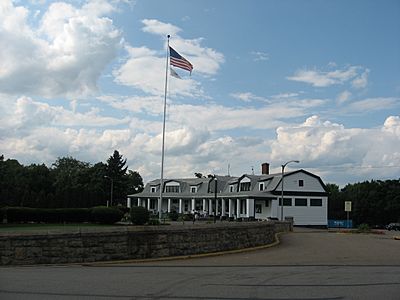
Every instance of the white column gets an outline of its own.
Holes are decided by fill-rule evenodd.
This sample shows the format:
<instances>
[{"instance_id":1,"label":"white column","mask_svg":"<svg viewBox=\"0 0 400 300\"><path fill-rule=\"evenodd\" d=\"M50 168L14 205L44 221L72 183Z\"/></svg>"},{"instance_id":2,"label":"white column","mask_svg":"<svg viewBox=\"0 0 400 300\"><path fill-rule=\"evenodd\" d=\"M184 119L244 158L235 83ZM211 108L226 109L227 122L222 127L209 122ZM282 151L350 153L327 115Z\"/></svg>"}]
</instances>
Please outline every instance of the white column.
<instances>
[{"instance_id":1,"label":"white column","mask_svg":"<svg viewBox=\"0 0 400 300\"><path fill-rule=\"evenodd\" d=\"M226 212L226 200L225 199L221 199L222 203L222 210L221 215L224 216L226 215L225 210Z\"/></svg>"},{"instance_id":2,"label":"white column","mask_svg":"<svg viewBox=\"0 0 400 300\"><path fill-rule=\"evenodd\" d=\"M179 199L179 213L182 213L182 199Z\"/></svg>"},{"instance_id":3,"label":"white column","mask_svg":"<svg viewBox=\"0 0 400 300\"><path fill-rule=\"evenodd\" d=\"M207 200L203 199L203 212L206 211L206 201Z\"/></svg>"},{"instance_id":4,"label":"white column","mask_svg":"<svg viewBox=\"0 0 400 300\"><path fill-rule=\"evenodd\" d=\"M248 199L248 205L247 209L248 217L255 217L255 200L253 199Z\"/></svg>"},{"instance_id":5,"label":"white column","mask_svg":"<svg viewBox=\"0 0 400 300\"><path fill-rule=\"evenodd\" d=\"M277 197L277 202L276 200L277 206L277 217L279 220L280 216L280 208L279 201L280 197ZM281 205L283 205L283 198L281 201Z\"/></svg>"},{"instance_id":6,"label":"white column","mask_svg":"<svg viewBox=\"0 0 400 300\"><path fill-rule=\"evenodd\" d=\"M171 211L171 199L168 199L168 207L167 210L169 214Z\"/></svg>"},{"instance_id":7,"label":"white column","mask_svg":"<svg viewBox=\"0 0 400 300\"><path fill-rule=\"evenodd\" d=\"M130 208L131 208L131 200L128 196L127 201L127 207Z\"/></svg>"},{"instance_id":8,"label":"white column","mask_svg":"<svg viewBox=\"0 0 400 300\"><path fill-rule=\"evenodd\" d=\"M213 200L209 199L209 215L212 215L213 210L212 207L212 201Z\"/></svg>"},{"instance_id":9,"label":"white column","mask_svg":"<svg viewBox=\"0 0 400 300\"><path fill-rule=\"evenodd\" d=\"M191 211L192 213L195 209L195 199L192 199L191 203L192 207L191 206Z\"/></svg>"},{"instance_id":10,"label":"white column","mask_svg":"<svg viewBox=\"0 0 400 300\"><path fill-rule=\"evenodd\" d=\"M233 215L233 200L231 199L227 200L230 202L228 202L229 208L229 217L232 217Z\"/></svg>"},{"instance_id":11,"label":"white column","mask_svg":"<svg viewBox=\"0 0 400 300\"><path fill-rule=\"evenodd\" d=\"M241 200L239 199L237 199L237 204L236 213L238 219L240 216L241 202Z\"/></svg>"},{"instance_id":12,"label":"white column","mask_svg":"<svg viewBox=\"0 0 400 300\"><path fill-rule=\"evenodd\" d=\"M269 216L268 214L266 217L274 217L279 216L279 214L275 215L278 211L279 206L277 204L277 200L270 200L269 204L270 206Z\"/></svg>"},{"instance_id":13,"label":"white column","mask_svg":"<svg viewBox=\"0 0 400 300\"><path fill-rule=\"evenodd\" d=\"M141 200L139 197L137 200L137 206L141 206Z\"/></svg>"},{"instance_id":14,"label":"white column","mask_svg":"<svg viewBox=\"0 0 400 300\"><path fill-rule=\"evenodd\" d=\"M150 210L150 205L151 201L149 197L147 200L147 209Z\"/></svg>"},{"instance_id":15,"label":"white column","mask_svg":"<svg viewBox=\"0 0 400 300\"><path fill-rule=\"evenodd\" d=\"M220 200L216 199L215 204L215 214L217 217L219 210L218 209L218 205L219 201Z\"/></svg>"},{"instance_id":16,"label":"white column","mask_svg":"<svg viewBox=\"0 0 400 300\"><path fill-rule=\"evenodd\" d=\"M246 199L246 217L249 218L250 216L250 199Z\"/></svg>"}]
</instances>

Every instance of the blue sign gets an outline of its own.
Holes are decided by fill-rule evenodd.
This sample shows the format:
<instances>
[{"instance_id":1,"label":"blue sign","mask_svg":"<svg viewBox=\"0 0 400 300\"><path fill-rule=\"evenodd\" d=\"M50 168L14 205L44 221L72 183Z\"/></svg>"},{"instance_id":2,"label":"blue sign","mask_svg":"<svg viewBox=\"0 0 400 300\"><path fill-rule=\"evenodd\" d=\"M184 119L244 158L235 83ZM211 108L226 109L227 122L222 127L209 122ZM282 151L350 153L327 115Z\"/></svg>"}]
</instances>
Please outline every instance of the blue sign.
<instances>
[{"instance_id":1,"label":"blue sign","mask_svg":"<svg viewBox=\"0 0 400 300\"><path fill-rule=\"evenodd\" d=\"M346 221L348 220L328 220L328 227L331 228L351 228L353 227L352 220Z\"/></svg>"}]
</instances>

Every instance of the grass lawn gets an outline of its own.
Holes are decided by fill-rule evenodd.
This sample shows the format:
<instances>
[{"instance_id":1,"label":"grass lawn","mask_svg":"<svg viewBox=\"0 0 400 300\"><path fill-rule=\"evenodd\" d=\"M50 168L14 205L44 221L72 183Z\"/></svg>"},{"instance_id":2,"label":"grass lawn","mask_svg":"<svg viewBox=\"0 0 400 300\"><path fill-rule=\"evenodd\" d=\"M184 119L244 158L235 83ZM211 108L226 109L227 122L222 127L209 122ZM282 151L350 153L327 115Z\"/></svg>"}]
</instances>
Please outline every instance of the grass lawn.
<instances>
[{"instance_id":1,"label":"grass lawn","mask_svg":"<svg viewBox=\"0 0 400 300\"><path fill-rule=\"evenodd\" d=\"M108 229L116 229L116 228L120 229L124 227L123 225L106 225L83 223L79 223L57 224L37 224L32 223L28 224L0 224L0 234L9 233L35 232L47 232L49 231L54 232L65 232L88 231L92 231Z\"/></svg>"}]
</instances>

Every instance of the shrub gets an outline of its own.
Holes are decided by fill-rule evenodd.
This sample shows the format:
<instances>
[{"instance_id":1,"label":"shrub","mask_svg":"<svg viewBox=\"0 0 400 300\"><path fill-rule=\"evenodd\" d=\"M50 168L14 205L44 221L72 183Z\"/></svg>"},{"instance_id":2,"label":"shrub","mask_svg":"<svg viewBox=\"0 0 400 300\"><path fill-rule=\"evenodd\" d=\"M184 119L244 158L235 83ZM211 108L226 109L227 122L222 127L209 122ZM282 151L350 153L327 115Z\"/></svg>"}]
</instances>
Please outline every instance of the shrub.
<instances>
[{"instance_id":1,"label":"shrub","mask_svg":"<svg viewBox=\"0 0 400 300\"><path fill-rule=\"evenodd\" d=\"M183 214L182 217L183 221L192 221L193 219L193 215L191 214L185 213L187 214Z\"/></svg>"},{"instance_id":2,"label":"shrub","mask_svg":"<svg viewBox=\"0 0 400 300\"><path fill-rule=\"evenodd\" d=\"M130 208L125 206L119 205L115 207L118 208L120 210L125 214L130 212Z\"/></svg>"},{"instance_id":3,"label":"shrub","mask_svg":"<svg viewBox=\"0 0 400 300\"><path fill-rule=\"evenodd\" d=\"M134 206L136 207L132 207L130 212L131 216L131 220L133 224L138 225L143 225L149 221L149 216L150 216L149 212L146 208L139 206Z\"/></svg>"},{"instance_id":4,"label":"shrub","mask_svg":"<svg viewBox=\"0 0 400 300\"><path fill-rule=\"evenodd\" d=\"M93 222L103 224L113 224L121 220L123 216L123 212L116 208L112 207L98 206L100 207L95 207L91 208L90 213L90 220Z\"/></svg>"},{"instance_id":5,"label":"shrub","mask_svg":"<svg viewBox=\"0 0 400 300\"><path fill-rule=\"evenodd\" d=\"M371 230L368 224L362 223L364 224L360 224L358 227L357 231L360 232L370 232Z\"/></svg>"},{"instance_id":6,"label":"shrub","mask_svg":"<svg viewBox=\"0 0 400 300\"><path fill-rule=\"evenodd\" d=\"M153 219L155 218L151 219L147 222L149 226L150 225L160 225L160 223L159 219Z\"/></svg>"},{"instance_id":7,"label":"shrub","mask_svg":"<svg viewBox=\"0 0 400 300\"><path fill-rule=\"evenodd\" d=\"M9 224L10 223L42 222L47 223L62 223L66 222L73 223L80 223L92 221L94 222L106 224L112 224L121 220L123 213L119 210L115 208L97 207L91 209L87 208L71 208L51 209L39 208L17 207L5 207L1 209L0 216L6 217Z\"/></svg>"},{"instance_id":8,"label":"shrub","mask_svg":"<svg viewBox=\"0 0 400 300\"><path fill-rule=\"evenodd\" d=\"M177 221L179 217L179 215L177 211L174 210L170 212L168 216L171 221Z\"/></svg>"},{"instance_id":9,"label":"shrub","mask_svg":"<svg viewBox=\"0 0 400 300\"><path fill-rule=\"evenodd\" d=\"M37 212L34 211L38 209L36 209L24 207L6 207L2 209L4 209L4 213L7 219L8 223L14 223L29 222L36 221L37 217Z\"/></svg>"},{"instance_id":10,"label":"shrub","mask_svg":"<svg viewBox=\"0 0 400 300\"><path fill-rule=\"evenodd\" d=\"M92 216L92 209L84 208L67 208L63 209L60 209L62 216L64 222L76 222L81 223L90 221Z\"/></svg>"}]
</instances>

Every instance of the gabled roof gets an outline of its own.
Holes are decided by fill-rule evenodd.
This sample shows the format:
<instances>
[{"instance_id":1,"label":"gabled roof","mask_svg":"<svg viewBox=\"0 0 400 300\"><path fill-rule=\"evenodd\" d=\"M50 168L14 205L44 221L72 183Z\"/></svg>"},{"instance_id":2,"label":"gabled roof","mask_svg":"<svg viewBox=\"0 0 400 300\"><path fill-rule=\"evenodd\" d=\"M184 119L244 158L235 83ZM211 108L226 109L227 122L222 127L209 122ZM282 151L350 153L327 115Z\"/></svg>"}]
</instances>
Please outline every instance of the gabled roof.
<instances>
[{"instance_id":1,"label":"gabled roof","mask_svg":"<svg viewBox=\"0 0 400 300\"><path fill-rule=\"evenodd\" d=\"M285 172L283 177L287 177L294 174L299 173L304 173L312 177L317 179L323 188L326 193L328 191L327 188L319 176L318 176L303 169L299 169L299 170L289 172ZM275 191L276 191L276 189L280 183L282 178L282 175L280 174L275 174L275 177L272 179L274 179L270 185L270 189L268 190Z\"/></svg>"}]
</instances>

